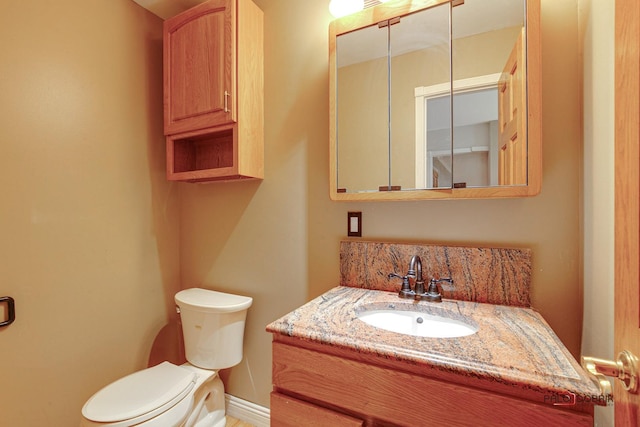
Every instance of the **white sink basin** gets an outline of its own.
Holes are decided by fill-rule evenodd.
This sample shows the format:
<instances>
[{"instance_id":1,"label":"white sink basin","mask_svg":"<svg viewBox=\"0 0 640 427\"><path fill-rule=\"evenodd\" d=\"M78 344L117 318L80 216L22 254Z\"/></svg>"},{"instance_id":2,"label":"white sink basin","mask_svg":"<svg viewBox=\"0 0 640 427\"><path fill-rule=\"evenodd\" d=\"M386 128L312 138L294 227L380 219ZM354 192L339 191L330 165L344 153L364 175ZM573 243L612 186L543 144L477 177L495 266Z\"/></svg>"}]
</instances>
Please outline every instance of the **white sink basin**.
<instances>
[{"instance_id":1,"label":"white sink basin","mask_svg":"<svg viewBox=\"0 0 640 427\"><path fill-rule=\"evenodd\" d=\"M446 338L461 337L471 335L477 332L477 327L459 320L412 310L412 311L389 309L374 309L372 310L366 310L356 313L359 319L372 326L389 331L409 335L423 337Z\"/></svg>"}]
</instances>

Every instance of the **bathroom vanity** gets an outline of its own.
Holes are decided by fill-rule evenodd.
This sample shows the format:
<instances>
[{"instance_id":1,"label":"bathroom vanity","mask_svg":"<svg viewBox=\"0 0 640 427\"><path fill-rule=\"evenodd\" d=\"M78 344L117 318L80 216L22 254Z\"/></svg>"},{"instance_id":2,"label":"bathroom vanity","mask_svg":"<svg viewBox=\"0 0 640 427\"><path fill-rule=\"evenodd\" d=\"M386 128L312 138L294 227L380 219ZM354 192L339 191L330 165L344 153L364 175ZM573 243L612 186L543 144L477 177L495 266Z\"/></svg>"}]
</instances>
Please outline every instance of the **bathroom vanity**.
<instances>
[{"instance_id":1,"label":"bathroom vanity","mask_svg":"<svg viewBox=\"0 0 640 427\"><path fill-rule=\"evenodd\" d=\"M446 299L440 303L399 299L396 292L338 286L267 326L267 331L273 333L273 391L271 397L271 421L274 426L331 426L504 425L542 425L593 426L593 404L604 404L597 389L541 316L534 309ZM477 332L467 336L447 338L418 337L389 331L369 325L359 318L364 310L410 310L458 319L477 328Z\"/></svg>"}]
</instances>

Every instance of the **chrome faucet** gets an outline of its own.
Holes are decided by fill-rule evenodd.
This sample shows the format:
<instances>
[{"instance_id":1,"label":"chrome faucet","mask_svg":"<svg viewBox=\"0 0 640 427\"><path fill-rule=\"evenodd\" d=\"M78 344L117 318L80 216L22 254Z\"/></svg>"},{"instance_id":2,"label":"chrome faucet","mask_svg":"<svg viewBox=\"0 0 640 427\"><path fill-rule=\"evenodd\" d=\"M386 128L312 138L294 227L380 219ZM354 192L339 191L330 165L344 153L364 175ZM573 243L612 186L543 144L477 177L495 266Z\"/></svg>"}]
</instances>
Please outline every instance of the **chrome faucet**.
<instances>
[{"instance_id":1,"label":"chrome faucet","mask_svg":"<svg viewBox=\"0 0 640 427\"><path fill-rule=\"evenodd\" d=\"M451 278L430 279L428 288L425 292L425 284L422 273L422 262L419 256L415 255L410 259L409 270L405 276L394 273L389 273L388 276L390 279L394 277L402 279L402 285L399 294L399 298L414 298L416 301L423 300L434 302L442 302L442 297L438 289L438 283L443 282L454 283ZM409 278L414 278L415 282L414 289L411 289Z\"/></svg>"}]
</instances>

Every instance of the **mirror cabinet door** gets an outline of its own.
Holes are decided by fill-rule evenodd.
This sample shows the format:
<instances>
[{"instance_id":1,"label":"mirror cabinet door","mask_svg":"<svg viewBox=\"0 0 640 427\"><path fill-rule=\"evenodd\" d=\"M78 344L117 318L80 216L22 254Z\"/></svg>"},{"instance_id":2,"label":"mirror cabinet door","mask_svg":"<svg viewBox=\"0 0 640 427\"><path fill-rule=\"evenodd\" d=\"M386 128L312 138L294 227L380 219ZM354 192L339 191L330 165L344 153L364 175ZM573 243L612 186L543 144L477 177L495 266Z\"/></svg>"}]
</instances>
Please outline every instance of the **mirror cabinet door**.
<instances>
[{"instance_id":1,"label":"mirror cabinet door","mask_svg":"<svg viewBox=\"0 0 640 427\"><path fill-rule=\"evenodd\" d=\"M398 18L382 21L377 24L338 36L336 42L336 87L337 173L338 187L348 193L358 193L451 187L451 113L450 86L451 71L450 50L450 7L448 3ZM424 179L427 170L421 170L422 179L416 180L416 150L421 150L426 156L426 146L416 146L415 87L434 84L444 86L445 90L434 103L439 106L429 114L424 110L426 122L420 124L433 132L430 143L433 151L448 153L448 159L436 159L436 168L429 166L429 180Z\"/></svg>"},{"instance_id":2,"label":"mirror cabinet door","mask_svg":"<svg viewBox=\"0 0 640 427\"><path fill-rule=\"evenodd\" d=\"M380 28L377 24L338 36L336 40L336 111L337 181L340 191L360 193L370 191L378 191L378 186L387 185L389 181L389 87L388 36L387 28Z\"/></svg>"},{"instance_id":3,"label":"mirror cabinet door","mask_svg":"<svg viewBox=\"0 0 640 427\"><path fill-rule=\"evenodd\" d=\"M390 97L391 143L390 174L394 190L406 190L442 188L451 188L452 184L451 102L450 19L451 8L449 2L438 6L401 17L396 23L390 26L390 51L391 62ZM416 107L416 99L415 92L418 87L440 87L440 93L428 103ZM434 157L433 153L439 153L441 157Z\"/></svg>"},{"instance_id":4,"label":"mirror cabinet door","mask_svg":"<svg viewBox=\"0 0 640 427\"><path fill-rule=\"evenodd\" d=\"M504 185L527 185L526 104L524 27L525 23L525 0L491 0L490 9L486 0L465 0L463 4L452 8L452 55L454 88L453 111L453 154L454 186L458 188L471 187L486 187Z\"/></svg>"}]
</instances>

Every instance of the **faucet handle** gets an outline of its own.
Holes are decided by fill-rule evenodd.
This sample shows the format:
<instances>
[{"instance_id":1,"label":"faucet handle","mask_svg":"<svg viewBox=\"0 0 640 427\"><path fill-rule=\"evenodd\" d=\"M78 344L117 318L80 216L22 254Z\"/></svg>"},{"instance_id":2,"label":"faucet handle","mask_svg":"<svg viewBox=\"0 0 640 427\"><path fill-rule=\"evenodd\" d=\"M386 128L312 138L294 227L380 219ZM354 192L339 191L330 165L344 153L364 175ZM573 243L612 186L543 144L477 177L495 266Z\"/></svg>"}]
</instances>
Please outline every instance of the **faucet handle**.
<instances>
[{"instance_id":1,"label":"faucet handle","mask_svg":"<svg viewBox=\"0 0 640 427\"><path fill-rule=\"evenodd\" d=\"M427 291L420 295L415 298L423 299L428 301L437 302L442 302L442 296L440 293L437 284L443 282L447 282L451 284L453 283L453 279L449 278L441 278L437 279L433 278L429 280L429 285Z\"/></svg>"},{"instance_id":2,"label":"faucet handle","mask_svg":"<svg viewBox=\"0 0 640 427\"><path fill-rule=\"evenodd\" d=\"M429 282L428 292L431 292L438 293L438 289L437 285L440 283L447 282L445 283L453 284L454 282L452 278L431 278Z\"/></svg>"},{"instance_id":3,"label":"faucet handle","mask_svg":"<svg viewBox=\"0 0 640 427\"><path fill-rule=\"evenodd\" d=\"M411 289L409 279L409 275L400 275L396 273L389 273L388 276L389 279L398 278L402 279L402 284L401 288L399 292L399 297L404 298L413 298L415 294Z\"/></svg>"}]
</instances>

